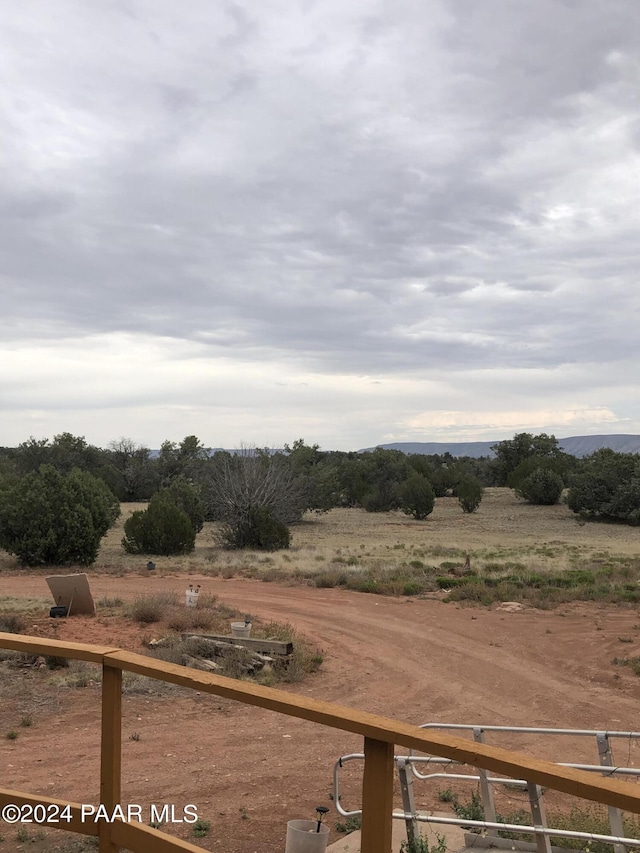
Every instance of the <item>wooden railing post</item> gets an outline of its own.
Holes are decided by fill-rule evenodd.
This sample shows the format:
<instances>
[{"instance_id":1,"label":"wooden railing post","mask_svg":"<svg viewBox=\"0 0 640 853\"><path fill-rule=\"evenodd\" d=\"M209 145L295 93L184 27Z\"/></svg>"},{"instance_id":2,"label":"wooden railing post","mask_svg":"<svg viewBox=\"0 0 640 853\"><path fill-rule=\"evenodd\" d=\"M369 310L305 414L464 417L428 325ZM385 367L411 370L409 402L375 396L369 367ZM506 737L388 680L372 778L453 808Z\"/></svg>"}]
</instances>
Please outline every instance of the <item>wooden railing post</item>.
<instances>
[{"instance_id":1,"label":"wooden railing post","mask_svg":"<svg viewBox=\"0 0 640 853\"><path fill-rule=\"evenodd\" d=\"M361 853L391 853L392 841L394 761L394 744L365 737L364 742L365 761L363 782L362 807Z\"/></svg>"},{"instance_id":2,"label":"wooden railing post","mask_svg":"<svg viewBox=\"0 0 640 853\"><path fill-rule=\"evenodd\" d=\"M122 670L103 664L102 695L101 756L100 773L100 803L105 806L108 812L112 813L115 806L120 804L121 792L121 721L122 699ZM99 853L117 853L121 849L111 841L111 824L102 820L99 825Z\"/></svg>"}]
</instances>

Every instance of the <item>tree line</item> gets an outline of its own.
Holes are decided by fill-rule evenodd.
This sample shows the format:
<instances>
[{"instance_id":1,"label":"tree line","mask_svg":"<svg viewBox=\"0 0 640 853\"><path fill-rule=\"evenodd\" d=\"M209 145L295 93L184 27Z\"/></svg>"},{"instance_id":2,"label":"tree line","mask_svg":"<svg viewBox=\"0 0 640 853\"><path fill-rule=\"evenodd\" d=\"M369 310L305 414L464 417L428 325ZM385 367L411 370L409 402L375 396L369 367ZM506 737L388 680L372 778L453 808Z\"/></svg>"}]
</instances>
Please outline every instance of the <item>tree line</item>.
<instances>
[{"instance_id":1,"label":"tree line","mask_svg":"<svg viewBox=\"0 0 640 853\"><path fill-rule=\"evenodd\" d=\"M474 512L480 504L485 486L508 486L530 504L555 504L564 493L570 509L587 519L640 525L640 455L601 450L581 460L562 452L554 435L521 433L492 447L495 457L480 458L412 454L381 448L365 452L323 451L300 438L277 452L264 448L211 452L194 434L179 442L165 441L157 453L124 437L103 448L88 444L84 438L64 432L51 440L31 438L15 448L0 448L0 545L26 565L89 564L95 560L101 539L120 514L120 502L146 502L126 520L122 547L131 554L189 554L206 519L218 522L217 538L224 547L272 550L289 547L289 526L301 520L306 511L324 512L334 507L360 507L371 513L400 510L422 521L432 513L436 497L454 496L464 513Z\"/></svg>"}]
</instances>

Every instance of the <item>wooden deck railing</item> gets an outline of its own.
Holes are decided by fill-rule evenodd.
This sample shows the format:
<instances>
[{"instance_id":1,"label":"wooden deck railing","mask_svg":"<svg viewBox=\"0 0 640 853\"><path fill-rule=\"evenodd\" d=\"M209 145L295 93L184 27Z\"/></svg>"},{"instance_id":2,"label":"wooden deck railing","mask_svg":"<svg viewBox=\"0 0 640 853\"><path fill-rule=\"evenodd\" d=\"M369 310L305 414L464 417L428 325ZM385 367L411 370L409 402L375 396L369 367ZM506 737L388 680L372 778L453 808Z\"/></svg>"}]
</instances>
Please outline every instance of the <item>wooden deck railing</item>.
<instances>
[{"instance_id":1,"label":"wooden deck railing","mask_svg":"<svg viewBox=\"0 0 640 853\"><path fill-rule=\"evenodd\" d=\"M529 781L571 795L640 814L640 790L637 785L567 768L511 751L424 729L376 715L329 703L182 667L111 647L47 640L15 634L0 633L0 647L37 655L51 655L97 663L103 667L100 779L100 801L110 813L121 800L121 741L122 671L128 671L363 736L365 757L362 802L362 853L391 853L394 762L394 744L456 760L469 765ZM71 804L72 821L63 828L86 835L99 836L99 853L116 853L121 846L136 853L202 853L202 847L169 836L144 824L115 821L82 822L79 804ZM0 787L0 807L8 803L67 805L64 801Z\"/></svg>"}]
</instances>

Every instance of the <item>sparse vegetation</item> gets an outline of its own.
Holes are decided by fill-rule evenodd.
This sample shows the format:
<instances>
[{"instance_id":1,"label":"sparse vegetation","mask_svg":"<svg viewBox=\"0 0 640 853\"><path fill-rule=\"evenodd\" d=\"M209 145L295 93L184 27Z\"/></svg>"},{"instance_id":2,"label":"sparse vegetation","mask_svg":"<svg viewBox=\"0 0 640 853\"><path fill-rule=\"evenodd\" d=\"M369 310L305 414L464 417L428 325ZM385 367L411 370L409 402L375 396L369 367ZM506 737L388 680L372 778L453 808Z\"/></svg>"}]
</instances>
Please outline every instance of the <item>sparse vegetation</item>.
<instances>
[{"instance_id":1,"label":"sparse vegetation","mask_svg":"<svg viewBox=\"0 0 640 853\"><path fill-rule=\"evenodd\" d=\"M68 668L70 664L69 659L64 657L56 656L50 655L52 656L46 656L45 659L46 665L49 670L53 670L64 669Z\"/></svg>"},{"instance_id":2,"label":"sparse vegetation","mask_svg":"<svg viewBox=\"0 0 640 853\"><path fill-rule=\"evenodd\" d=\"M335 830L339 833L348 834L361 829L361 815L352 815L347 817L342 821L337 821L334 826Z\"/></svg>"},{"instance_id":3,"label":"sparse vegetation","mask_svg":"<svg viewBox=\"0 0 640 853\"><path fill-rule=\"evenodd\" d=\"M18 614L12 613L0 614L0 632L13 633L21 634L26 632L26 624L23 618Z\"/></svg>"},{"instance_id":4,"label":"sparse vegetation","mask_svg":"<svg viewBox=\"0 0 640 853\"><path fill-rule=\"evenodd\" d=\"M198 838L202 838L207 836L210 830L210 821L202 819L198 819L192 826L192 830L194 837Z\"/></svg>"},{"instance_id":5,"label":"sparse vegetation","mask_svg":"<svg viewBox=\"0 0 640 853\"><path fill-rule=\"evenodd\" d=\"M108 597L106 596L96 601L96 605L97 609L104 610L118 609L124 607L124 602L122 598L118 597Z\"/></svg>"},{"instance_id":6,"label":"sparse vegetation","mask_svg":"<svg viewBox=\"0 0 640 853\"><path fill-rule=\"evenodd\" d=\"M549 818L549 823L558 829L579 831L607 835L612 834L608 815L606 807L595 805L574 807L567 813L552 813ZM627 814L623 816L623 829L626 837L633 838L640 838L640 823L638 817ZM554 846L578 850L584 849L584 842L579 839L552 838L552 842ZM613 846L604 842L593 841L587 844L590 853L613 853Z\"/></svg>"},{"instance_id":7,"label":"sparse vegetation","mask_svg":"<svg viewBox=\"0 0 640 853\"><path fill-rule=\"evenodd\" d=\"M629 667L636 676L640 676L640 656L634 656L632 657L626 657L624 658L614 657L612 661L613 665L625 666Z\"/></svg>"},{"instance_id":8,"label":"sparse vegetation","mask_svg":"<svg viewBox=\"0 0 640 853\"><path fill-rule=\"evenodd\" d=\"M404 840L401 842L400 853L446 853L447 849L447 845L446 838L438 833L435 844L430 844L428 838L421 834L411 841Z\"/></svg>"},{"instance_id":9,"label":"sparse vegetation","mask_svg":"<svg viewBox=\"0 0 640 853\"><path fill-rule=\"evenodd\" d=\"M178 597L177 593L171 592L161 592L150 595L137 597L132 604L130 610L130 616L136 621L142 624L151 624L163 620L167 615L170 609L178 604Z\"/></svg>"},{"instance_id":10,"label":"sparse vegetation","mask_svg":"<svg viewBox=\"0 0 640 853\"><path fill-rule=\"evenodd\" d=\"M612 834L606 807L598 805L574 805L568 813L555 810L547 810L547 825L557 829L607 835ZM485 819L485 812L479 792L472 791L469 800L463 801L449 789L437 792L441 801L449 803L458 817L462 819L481 821ZM522 808L505 814L496 813L497 822L520 825L531 825L532 819L530 812ZM625 837L640 838L640 821L637 816L626 814L623 819ZM569 849L584 850L584 839L575 838L552 837L553 845ZM613 853L613 846L604 842L589 841L586 848L593 853ZM497 834L504 838L525 841L533 841L533 834L501 831ZM479 832L478 828L470 828L472 832Z\"/></svg>"},{"instance_id":11,"label":"sparse vegetation","mask_svg":"<svg viewBox=\"0 0 640 853\"><path fill-rule=\"evenodd\" d=\"M275 658L272 666L276 680L291 683L301 681L308 675L318 670L323 662L323 655L320 649L314 648L290 623L271 622L263 625L254 632L256 636L293 643L293 653L290 659L280 660Z\"/></svg>"},{"instance_id":12,"label":"sparse vegetation","mask_svg":"<svg viewBox=\"0 0 640 853\"><path fill-rule=\"evenodd\" d=\"M87 687L92 679L99 680L99 670L87 662L79 660L73 660L69 662L67 667L60 668L55 670L51 677L51 683L57 687L67 689L83 689Z\"/></svg>"}]
</instances>

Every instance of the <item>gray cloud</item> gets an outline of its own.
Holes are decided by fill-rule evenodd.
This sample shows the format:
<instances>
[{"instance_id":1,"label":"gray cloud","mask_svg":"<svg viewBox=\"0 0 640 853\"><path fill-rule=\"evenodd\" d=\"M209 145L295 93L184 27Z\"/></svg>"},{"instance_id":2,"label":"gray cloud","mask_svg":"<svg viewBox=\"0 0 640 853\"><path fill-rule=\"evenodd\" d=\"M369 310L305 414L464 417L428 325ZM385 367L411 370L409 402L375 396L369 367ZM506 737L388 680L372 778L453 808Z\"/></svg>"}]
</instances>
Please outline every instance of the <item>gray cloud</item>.
<instances>
[{"instance_id":1,"label":"gray cloud","mask_svg":"<svg viewBox=\"0 0 640 853\"><path fill-rule=\"evenodd\" d=\"M637 404L615 388L637 356L637 209L634 177L638 171L637 45L640 11L631 0L517 4L403 0L391 10L382 3L212 4L194 0L187 16L168 0L135 0L92 7L70 0L51 6L42 0L27 0L8 11L0 25L0 69L7 84L0 104L1 168L0 323L6 363L31 365L41 343L63 341L77 357L82 340L180 341L205 373L221 362L235 364L241 386L253 365L280 364L282 388L295 388L312 375L338 387L344 376L441 383L433 408L465 410L477 371L493 372L495 425L511 402L501 391L501 371L516 371L524 388L531 371L573 368L563 394L587 393L595 363L609 371L588 406L611 407L621 425L640 424ZM376 420L358 446L396 430L396 402L365 397L353 417L376 410ZM179 347L171 352L165 398L180 400L186 421L199 418L197 400L178 393ZM407 391L401 424L425 407L417 385L414 400ZM319 396L313 426L330 417L337 398ZM35 389L28 401L15 401L15 424L39 407ZM59 407L66 406L68 375L59 375ZM529 405L546 411L544 381ZM296 400L282 398L282 413L295 420ZM457 405L445 402L447 381L457 390ZM69 418L79 405L69 386ZM242 403L233 401L238 421L242 425ZM14 398L0 379L0 396ZM111 388L114 410L123 402Z\"/></svg>"}]
</instances>

